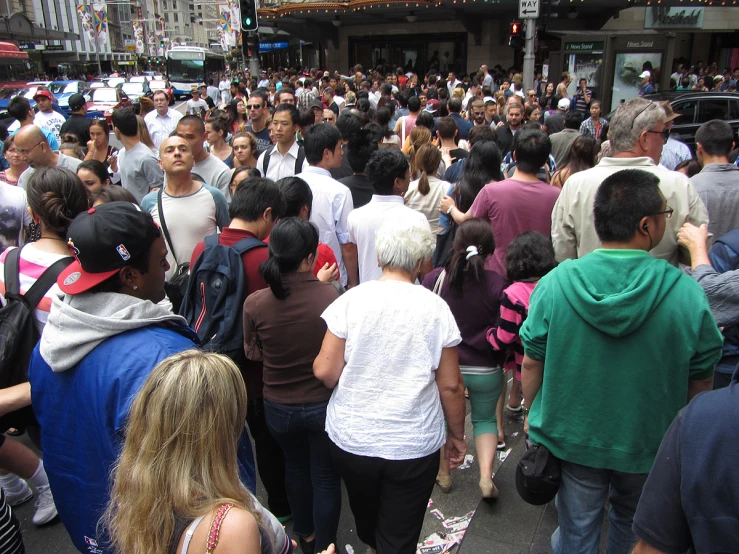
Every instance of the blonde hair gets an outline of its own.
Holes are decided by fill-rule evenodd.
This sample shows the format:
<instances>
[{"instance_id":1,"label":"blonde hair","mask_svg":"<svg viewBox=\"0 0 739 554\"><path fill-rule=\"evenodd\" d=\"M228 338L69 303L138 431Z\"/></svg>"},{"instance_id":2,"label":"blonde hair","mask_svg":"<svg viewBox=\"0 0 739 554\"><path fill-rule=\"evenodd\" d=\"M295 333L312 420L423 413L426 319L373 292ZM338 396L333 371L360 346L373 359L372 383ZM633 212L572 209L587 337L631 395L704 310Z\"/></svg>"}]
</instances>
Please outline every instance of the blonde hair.
<instances>
[{"instance_id":1,"label":"blonde hair","mask_svg":"<svg viewBox=\"0 0 739 554\"><path fill-rule=\"evenodd\" d=\"M430 130L426 127L417 125L412 129L408 139L409 143L408 153L411 173L414 178L417 173L416 160L415 160L417 151L423 146L432 142L432 135Z\"/></svg>"},{"instance_id":2,"label":"blonde hair","mask_svg":"<svg viewBox=\"0 0 739 554\"><path fill-rule=\"evenodd\" d=\"M466 93L463 87L455 87L452 92L452 97L458 97L463 99L465 97Z\"/></svg>"},{"instance_id":3,"label":"blonde hair","mask_svg":"<svg viewBox=\"0 0 739 554\"><path fill-rule=\"evenodd\" d=\"M435 175L439 167L441 160L441 152L438 148L431 144L427 144L420 147L416 155L415 160L418 168L421 172L418 187L418 191L425 196L430 192L430 185L428 175Z\"/></svg>"},{"instance_id":4,"label":"blonde hair","mask_svg":"<svg viewBox=\"0 0 739 554\"><path fill-rule=\"evenodd\" d=\"M179 538L174 535L177 516L189 521L207 513L223 503L229 502L250 512L261 526L262 522L251 495L240 482L237 461L237 443L244 428L247 409L247 396L243 379L236 365L228 358L219 354L188 350L165 359L151 372L134 401L130 410L123 447L112 473L112 489L109 503L101 522L107 529L115 552L129 554L165 553Z\"/></svg>"},{"instance_id":5,"label":"blonde hair","mask_svg":"<svg viewBox=\"0 0 739 554\"><path fill-rule=\"evenodd\" d=\"M147 146L152 149L156 148L149 132L147 126L143 117L137 115L138 133L138 137L141 142Z\"/></svg>"}]
</instances>

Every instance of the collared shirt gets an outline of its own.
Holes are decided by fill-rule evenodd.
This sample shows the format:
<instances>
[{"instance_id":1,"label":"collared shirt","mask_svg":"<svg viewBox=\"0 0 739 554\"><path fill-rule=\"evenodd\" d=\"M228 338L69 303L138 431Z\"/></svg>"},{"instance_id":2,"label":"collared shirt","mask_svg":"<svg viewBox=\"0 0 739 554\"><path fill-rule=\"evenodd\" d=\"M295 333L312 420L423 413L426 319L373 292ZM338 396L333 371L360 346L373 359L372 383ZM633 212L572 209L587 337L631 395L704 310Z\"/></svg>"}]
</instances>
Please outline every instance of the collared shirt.
<instances>
[{"instance_id":1,"label":"collared shirt","mask_svg":"<svg viewBox=\"0 0 739 554\"><path fill-rule=\"evenodd\" d=\"M688 146L681 142L671 137L670 137L663 148L660 160L660 164L669 170L673 170L683 161L692 159L692 154Z\"/></svg>"},{"instance_id":2,"label":"collared shirt","mask_svg":"<svg viewBox=\"0 0 739 554\"><path fill-rule=\"evenodd\" d=\"M295 176L295 166L300 148L296 141L293 144L284 156L278 151L278 145L275 145L272 149L268 149L260 155L257 164L257 168L263 176L274 181L287 177ZM265 173L264 162L265 156L268 151L270 152L269 164ZM308 162L304 159L302 166L302 171L305 171L309 166Z\"/></svg>"},{"instance_id":3,"label":"collared shirt","mask_svg":"<svg viewBox=\"0 0 739 554\"><path fill-rule=\"evenodd\" d=\"M167 115L162 116L155 110L145 115L144 119L155 147L158 149L164 141L176 128L179 120L183 117L181 113L168 107Z\"/></svg>"},{"instance_id":4,"label":"collared shirt","mask_svg":"<svg viewBox=\"0 0 739 554\"><path fill-rule=\"evenodd\" d=\"M379 195L375 194L369 203L362 207L354 210L348 216L349 241L357 245L360 284L361 283L378 279L382 276L382 271L377 262L377 254L375 246L375 234L384 223L390 219L397 220L403 219L412 220L428 225L426 217L422 213L405 206L403 197L395 195Z\"/></svg>"},{"instance_id":5,"label":"collared shirt","mask_svg":"<svg viewBox=\"0 0 739 554\"><path fill-rule=\"evenodd\" d=\"M678 266L679 258L677 239L678 230L686 221L698 226L709 222L707 209L689 179L681 173L668 170L655 164L652 159L647 157L625 158L604 157L594 168L571 175L559 196L552 212L551 235L557 261L573 258L580 258L601 247L601 243L595 231L593 215L594 198L599 186L608 176L625 169L640 169L653 174L659 178L661 191L665 197L667 205L674 210L672 217L667 219L663 238L650 252L654 257L664 259L674 266Z\"/></svg>"},{"instance_id":6,"label":"collared shirt","mask_svg":"<svg viewBox=\"0 0 739 554\"><path fill-rule=\"evenodd\" d=\"M739 169L733 164L723 164L717 163L705 165L700 173L694 175L691 179L697 193L706 206L710 219L708 226L708 231L718 238L735 229L739 228Z\"/></svg>"},{"instance_id":7,"label":"collared shirt","mask_svg":"<svg viewBox=\"0 0 739 554\"><path fill-rule=\"evenodd\" d=\"M597 126L591 117L590 117L583 121L580 127L580 133L584 135L591 135L594 139L599 140L601 131L604 125L608 123L607 119L600 117Z\"/></svg>"},{"instance_id":8,"label":"collared shirt","mask_svg":"<svg viewBox=\"0 0 739 554\"><path fill-rule=\"evenodd\" d=\"M344 185L332 178L329 171L315 166L308 166L305 171L297 175L308 183L313 194L313 201L310 221L318 227L320 242L328 245L333 251L336 257L341 275L342 284L347 285L347 272L343 260L341 245L349 243L348 216L353 209L353 202L350 190Z\"/></svg>"},{"instance_id":9,"label":"collared shirt","mask_svg":"<svg viewBox=\"0 0 739 554\"><path fill-rule=\"evenodd\" d=\"M316 100L317 100L317 92L314 87L309 90L304 88L299 94L298 97L298 108L306 110L310 109L310 104Z\"/></svg>"}]
</instances>

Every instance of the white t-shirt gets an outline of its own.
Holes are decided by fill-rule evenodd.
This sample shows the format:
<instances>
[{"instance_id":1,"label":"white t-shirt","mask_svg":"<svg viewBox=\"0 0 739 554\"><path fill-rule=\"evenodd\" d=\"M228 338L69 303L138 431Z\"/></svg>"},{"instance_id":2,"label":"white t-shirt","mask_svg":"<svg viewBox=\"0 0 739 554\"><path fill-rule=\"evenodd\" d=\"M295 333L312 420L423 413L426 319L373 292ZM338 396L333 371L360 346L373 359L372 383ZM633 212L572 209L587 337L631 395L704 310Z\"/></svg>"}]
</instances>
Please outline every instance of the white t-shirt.
<instances>
[{"instance_id":1,"label":"white t-shirt","mask_svg":"<svg viewBox=\"0 0 739 554\"><path fill-rule=\"evenodd\" d=\"M382 270L378 265L375 244L375 234L386 221L404 219L412 221L416 219L420 223L427 223L424 215L406 206L402 197L398 196L373 195L369 203L352 211L348 216L349 241L357 245L360 284L361 283L378 279L382 276Z\"/></svg>"},{"instance_id":2,"label":"white t-shirt","mask_svg":"<svg viewBox=\"0 0 739 554\"><path fill-rule=\"evenodd\" d=\"M34 116L34 124L39 127L51 131L59 142L61 145L60 131L66 120L62 115L55 111L52 111L48 113L40 111Z\"/></svg>"},{"instance_id":3,"label":"white t-shirt","mask_svg":"<svg viewBox=\"0 0 739 554\"><path fill-rule=\"evenodd\" d=\"M208 111L208 104L204 100L200 99L196 101L191 99L186 102L186 113L192 115L202 117L203 113Z\"/></svg>"},{"instance_id":4,"label":"white t-shirt","mask_svg":"<svg viewBox=\"0 0 739 554\"><path fill-rule=\"evenodd\" d=\"M453 315L445 301L425 288L405 282L388 280L368 282L351 289L331 304L322 315L330 332L345 340L345 366L327 407L326 430L330 439L340 448L352 454L394 460L418 459L438 451L445 442L445 422L435 375L444 348L457 346L461 341L461 336Z\"/></svg>"},{"instance_id":5,"label":"white t-shirt","mask_svg":"<svg viewBox=\"0 0 739 554\"><path fill-rule=\"evenodd\" d=\"M451 186L450 183L441 180L434 176L428 176L430 188L429 194L423 195L418 190L419 180L412 181L405 196L406 206L423 214L428 221L434 232L438 226L440 212L439 208L441 200Z\"/></svg>"},{"instance_id":6,"label":"white t-shirt","mask_svg":"<svg viewBox=\"0 0 739 554\"><path fill-rule=\"evenodd\" d=\"M4 183L0 183L0 253L12 246L22 246L23 232L24 227L28 227L32 221L27 209L27 199L25 191L17 187Z\"/></svg>"}]
</instances>

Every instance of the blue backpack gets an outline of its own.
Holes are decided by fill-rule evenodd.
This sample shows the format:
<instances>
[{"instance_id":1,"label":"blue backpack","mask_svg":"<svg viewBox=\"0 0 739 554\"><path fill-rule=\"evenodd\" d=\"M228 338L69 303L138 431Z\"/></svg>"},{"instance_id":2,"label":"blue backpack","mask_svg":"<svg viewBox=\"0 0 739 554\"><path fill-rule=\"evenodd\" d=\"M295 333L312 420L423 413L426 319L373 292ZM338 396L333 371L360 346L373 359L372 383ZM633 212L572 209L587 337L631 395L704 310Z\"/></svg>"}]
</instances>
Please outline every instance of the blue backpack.
<instances>
[{"instance_id":1,"label":"blue backpack","mask_svg":"<svg viewBox=\"0 0 739 554\"><path fill-rule=\"evenodd\" d=\"M243 351L243 305L247 295L247 281L242 256L245 252L258 247L267 247L266 243L256 238L244 238L231 247L219 243L218 234L205 237L204 242L205 248L190 271L190 275L186 292L179 312L198 335L204 350L222 353L233 351Z\"/></svg>"}]
</instances>

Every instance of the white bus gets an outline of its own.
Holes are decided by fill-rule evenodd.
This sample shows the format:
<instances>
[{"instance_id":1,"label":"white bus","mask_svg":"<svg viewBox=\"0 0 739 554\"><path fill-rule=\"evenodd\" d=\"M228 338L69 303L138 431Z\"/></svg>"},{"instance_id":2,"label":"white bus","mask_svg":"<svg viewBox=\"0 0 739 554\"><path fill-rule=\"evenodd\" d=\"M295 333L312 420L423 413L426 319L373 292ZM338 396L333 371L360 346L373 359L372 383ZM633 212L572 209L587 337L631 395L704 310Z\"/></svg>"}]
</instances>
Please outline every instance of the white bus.
<instances>
[{"instance_id":1,"label":"white bus","mask_svg":"<svg viewBox=\"0 0 739 554\"><path fill-rule=\"evenodd\" d=\"M221 54L217 54L205 48L185 46L175 46L166 52L166 64L167 78L171 85L175 99L189 96L194 85L208 84L208 80L212 78L217 87L221 75L225 70L225 57Z\"/></svg>"}]
</instances>

